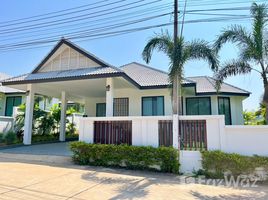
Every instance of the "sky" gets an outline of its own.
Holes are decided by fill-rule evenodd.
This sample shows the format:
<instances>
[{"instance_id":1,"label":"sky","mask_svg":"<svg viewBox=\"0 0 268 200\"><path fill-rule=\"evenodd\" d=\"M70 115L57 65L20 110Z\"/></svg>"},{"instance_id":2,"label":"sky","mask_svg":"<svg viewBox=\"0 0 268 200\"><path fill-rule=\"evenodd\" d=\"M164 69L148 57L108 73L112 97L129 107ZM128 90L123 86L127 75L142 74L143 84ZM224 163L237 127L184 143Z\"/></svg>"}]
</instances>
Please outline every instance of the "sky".
<instances>
[{"instance_id":1,"label":"sky","mask_svg":"<svg viewBox=\"0 0 268 200\"><path fill-rule=\"evenodd\" d=\"M52 29L48 26L43 28L41 32L36 31L26 33L22 31L14 32L1 35L1 30L11 27L1 27L4 22L62 10L94 3L99 2L95 0L45 0L41 1L31 0L9 0L1 2L0 12L0 46L12 43L16 44L26 40L37 39L50 36L54 36L58 39L70 32L79 30L83 30L77 25L71 23L65 24L65 28L56 26ZM141 55L143 49L147 41L156 34L168 30L172 35L173 31L172 25L128 34L91 40L70 40L109 63L118 67L134 61L145 64ZM56 43L56 40L40 48L32 48L21 50L5 51L0 51L0 72L14 76L27 73L34 69L47 54ZM183 35L187 41L198 39L203 39L211 43L213 42L223 29L233 24L241 24L250 31L251 29L251 20L246 18L245 19L225 20L225 21L205 23L185 23L183 31ZM237 76L226 79L226 82L234 85L253 93L243 103L244 109L249 110L257 109L263 92L262 82L258 74L253 72L249 75ZM119 30L172 22L173 15L167 13L172 12L172 7L168 5L172 4L173 0L160 0L158 2L142 6L136 9L124 11L126 18L128 13L140 10L152 11L148 16L156 16L162 13L168 14L166 16L143 22L118 28ZM220 0L216 1L210 0L188 0L186 8L187 10L242 7L249 7L253 1L247 0ZM208 76L213 76L212 72L209 68L206 62L193 60L187 63L184 69L184 74L186 77L207 75ZM169 65L169 60L164 54L155 52L149 65L155 68L168 71ZM238 56L238 50L233 44L226 44L220 53L220 61L223 63ZM81 27L86 27L94 28L99 23L106 23L98 18L94 18L76 22L81 24ZM210 18L216 17L212 15L206 15L208 12L201 14L185 14L185 21ZM219 12L210 12L209 14L244 14L248 15L250 11L223 11ZM128 0L120 4L115 4L116 9L131 7L122 5L127 4L138 0ZM163 5L167 5L167 10L154 12L153 7ZM154 0L147 0L134 5L141 5ZM184 0L178 2L181 10L184 5ZM110 16L110 23L113 23L113 15L107 15L108 19ZM22 24L15 24L10 28L22 26ZM107 2L114 2L117 0L107 0ZM95 11L91 10L83 13L89 13ZM95 9L100 12L103 8ZM114 11L114 15L120 14ZM260 0L257 2L266 2ZM136 17L143 18L146 16Z\"/></svg>"}]
</instances>

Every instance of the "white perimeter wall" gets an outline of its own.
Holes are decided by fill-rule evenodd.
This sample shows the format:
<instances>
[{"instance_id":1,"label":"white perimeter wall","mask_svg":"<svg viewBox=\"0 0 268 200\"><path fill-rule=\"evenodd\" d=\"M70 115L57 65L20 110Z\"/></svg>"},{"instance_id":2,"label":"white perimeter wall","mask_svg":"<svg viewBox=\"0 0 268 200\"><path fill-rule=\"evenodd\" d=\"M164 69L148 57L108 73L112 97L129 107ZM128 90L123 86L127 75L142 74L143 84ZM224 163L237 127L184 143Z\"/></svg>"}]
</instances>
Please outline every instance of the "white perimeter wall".
<instances>
[{"instance_id":1,"label":"white perimeter wall","mask_svg":"<svg viewBox=\"0 0 268 200\"><path fill-rule=\"evenodd\" d=\"M8 131L13 129L13 127L14 119L11 117L4 117L0 116L0 133L4 133L8 132Z\"/></svg>"},{"instance_id":2,"label":"white perimeter wall","mask_svg":"<svg viewBox=\"0 0 268 200\"><path fill-rule=\"evenodd\" d=\"M255 154L263 156L268 156L268 126L225 126L224 115L216 115L210 116L180 116L179 120L206 120L207 128L207 150L220 150L229 153L237 153L243 155L247 155L251 156ZM134 117L96 117L80 118L79 140L84 142L93 143L94 129L94 121L104 121L127 120L132 120L132 144L138 146L148 146L159 147L158 129L158 120L172 120L173 116L138 117L132 116ZM181 172L192 172L201 168L201 155L199 151L181 151L180 154Z\"/></svg>"},{"instance_id":3,"label":"white perimeter wall","mask_svg":"<svg viewBox=\"0 0 268 200\"><path fill-rule=\"evenodd\" d=\"M150 146L157 147L159 146L158 127L158 121L161 120L172 120L172 116L161 116L157 117L109 117L111 118L105 117L92 117L80 118L79 133L79 141L84 141L89 143L93 143L94 139L94 121L118 121L131 120L132 122L132 145L139 146Z\"/></svg>"}]
</instances>

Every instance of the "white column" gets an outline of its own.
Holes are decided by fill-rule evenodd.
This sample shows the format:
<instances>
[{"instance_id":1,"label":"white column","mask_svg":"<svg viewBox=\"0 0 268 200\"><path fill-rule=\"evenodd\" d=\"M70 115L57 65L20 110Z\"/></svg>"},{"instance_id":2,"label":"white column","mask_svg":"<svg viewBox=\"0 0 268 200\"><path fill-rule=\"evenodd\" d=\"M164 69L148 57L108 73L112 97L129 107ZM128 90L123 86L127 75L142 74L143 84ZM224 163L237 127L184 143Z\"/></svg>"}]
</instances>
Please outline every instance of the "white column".
<instances>
[{"instance_id":1,"label":"white column","mask_svg":"<svg viewBox=\"0 0 268 200\"><path fill-rule=\"evenodd\" d=\"M24 132L23 141L24 145L29 145L31 144L32 134L32 126L33 118L34 100L34 89L32 84L28 84L27 87L26 105L25 115Z\"/></svg>"},{"instance_id":2,"label":"white column","mask_svg":"<svg viewBox=\"0 0 268 200\"><path fill-rule=\"evenodd\" d=\"M62 91L61 98L61 111L60 132L59 140L61 141L65 141L66 129L66 115L67 103L66 92L64 91Z\"/></svg>"},{"instance_id":3,"label":"white column","mask_svg":"<svg viewBox=\"0 0 268 200\"><path fill-rule=\"evenodd\" d=\"M111 78L107 78L106 81L106 117L112 117L113 115L113 98L114 92L113 79Z\"/></svg>"},{"instance_id":4,"label":"white column","mask_svg":"<svg viewBox=\"0 0 268 200\"><path fill-rule=\"evenodd\" d=\"M177 115L173 115L173 147L176 149L180 148L179 147L179 131L178 133L179 125L179 116Z\"/></svg>"}]
</instances>

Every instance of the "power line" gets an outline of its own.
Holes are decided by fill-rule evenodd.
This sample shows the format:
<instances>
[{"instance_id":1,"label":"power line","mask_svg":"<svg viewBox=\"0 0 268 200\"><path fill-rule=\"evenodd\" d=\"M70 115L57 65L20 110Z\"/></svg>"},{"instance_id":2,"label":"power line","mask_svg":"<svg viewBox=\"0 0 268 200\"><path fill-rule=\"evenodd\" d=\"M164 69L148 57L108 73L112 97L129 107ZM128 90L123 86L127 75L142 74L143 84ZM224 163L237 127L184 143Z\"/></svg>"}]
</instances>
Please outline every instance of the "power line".
<instances>
[{"instance_id":1,"label":"power line","mask_svg":"<svg viewBox=\"0 0 268 200\"><path fill-rule=\"evenodd\" d=\"M104 0L90 4L88 4L80 6L67 9L61 10L56 11L42 14L38 15L36 15L28 17L21 18L7 21L4 21L0 22L0 24L10 23L14 22L21 21L25 20L39 17L46 16L57 13L57 14L63 12L70 11L68 10L73 10L86 7L98 4L109 1L111 0Z\"/></svg>"},{"instance_id":2,"label":"power line","mask_svg":"<svg viewBox=\"0 0 268 200\"><path fill-rule=\"evenodd\" d=\"M57 33L74 30L85 28L88 28L97 25L105 24L108 22L114 22L118 21L117 18L121 18L119 20L131 19L137 17L146 15L158 12L164 11L170 8L170 4L162 4L164 5L155 6L150 8L150 10L147 9L143 9L138 11L134 11L127 14L114 15L111 19L111 17L98 18L98 20L93 20L85 22L87 23L82 23L74 24L70 29L70 26L68 25L61 26L54 28L43 29L42 31L46 31L45 33L40 32L40 30L38 30L26 32L22 34L21 33L19 37L18 36L18 34L9 34L9 36L17 36L17 37L10 37L3 39L0 40L1 41L5 41L17 39L27 38L36 36L49 35L53 33ZM47 31L48 30L58 30L56 31L48 32ZM40 33L38 34L33 34L31 33ZM80 25L85 25L83 26L78 26ZM67 29L62 29L64 28L69 28ZM28 34L32 34L32 35L26 35ZM101 23L98 22L101 21Z\"/></svg>"},{"instance_id":3,"label":"power line","mask_svg":"<svg viewBox=\"0 0 268 200\"><path fill-rule=\"evenodd\" d=\"M119 7L120 9L118 10L118 6L90 13L68 18L57 20L46 22L41 23L33 25L22 26L14 28L4 29L0 30L0 34L6 34L14 32L22 32L20 31L35 29L49 26L53 26L63 24L70 23L74 22L88 19L92 18L109 14L113 14L116 12L120 12L128 10L145 6L162 1L164 0L156 0L139 5L130 7L128 7L127 6L133 5L138 3L146 1L147 0L139 0L133 2L122 5ZM126 7L128 8L121 9L122 8L122 7ZM93 14L97 14L98 15L93 15ZM105 12L108 11L107 13Z\"/></svg>"},{"instance_id":4,"label":"power line","mask_svg":"<svg viewBox=\"0 0 268 200\"><path fill-rule=\"evenodd\" d=\"M166 16L172 14L172 13L168 12L170 13L166 13L158 15L148 17L134 20L132 21L128 21L121 23L114 24L97 28L89 29L81 31L77 31L66 34L65 36L69 37L73 37L83 33L84 34L85 34L104 31L108 29L110 30L113 29L131 25L154 19L155 19ZM0 45L0 48L3 48L7 46L9 47L16 46L25 45L30 44L37 41L47 40L52 39L57 39L63 36L61 35L56 35L52 37L48 37L38 38L34 40L30 40L26 41L23 43L16 44L16 43L10 44Z\"/></svg>"}]
</instances>

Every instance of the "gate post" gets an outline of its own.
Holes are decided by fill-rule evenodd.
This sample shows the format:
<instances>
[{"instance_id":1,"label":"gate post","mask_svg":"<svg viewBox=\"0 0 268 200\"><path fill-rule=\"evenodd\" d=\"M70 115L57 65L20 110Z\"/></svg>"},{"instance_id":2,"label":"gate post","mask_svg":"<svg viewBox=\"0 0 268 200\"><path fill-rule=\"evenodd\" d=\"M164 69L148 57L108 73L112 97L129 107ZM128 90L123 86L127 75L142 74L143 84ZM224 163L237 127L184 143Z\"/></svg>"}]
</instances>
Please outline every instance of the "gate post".
<instances>
[{"instance_id":1,"label":"gate post","mask_svg":"<svg viewBox=\"0 0 268 200\"><path fill-rule=\"evenodd\" d=\"M173 124L172 122L173 126L173 146L174 148L179 150L179 116L177 115L173 115Z\"/></svg>"}]
</instances>

